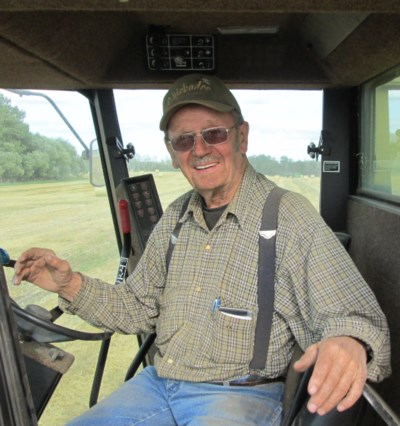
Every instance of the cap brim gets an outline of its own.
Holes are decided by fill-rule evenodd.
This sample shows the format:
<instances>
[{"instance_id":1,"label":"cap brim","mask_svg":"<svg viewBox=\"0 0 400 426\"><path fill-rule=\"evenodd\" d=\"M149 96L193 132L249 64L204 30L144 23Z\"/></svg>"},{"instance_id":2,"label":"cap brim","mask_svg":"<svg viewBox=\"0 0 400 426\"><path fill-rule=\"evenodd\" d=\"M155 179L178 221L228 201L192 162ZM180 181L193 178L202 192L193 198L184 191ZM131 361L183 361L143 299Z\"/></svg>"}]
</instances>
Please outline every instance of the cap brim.
<instances>
[{"instance_id":1,"label":"cap brim","mask_svg":"<svg viewBox=\"0 0 400 426\"><path fill-rule=\"evenodd\" d=\"M221 112L230 112L234 110L234 106L224 104L216 102L205 100L193 100L189 101L183 101L179 103L174 104L174 106L170 109L165 112L160 121L160 125L159 126L161 131L166 131L169 122L172 117L178 110L187 105L194 104L201 105L212 109Z\"/></svg>"}]
</instances>

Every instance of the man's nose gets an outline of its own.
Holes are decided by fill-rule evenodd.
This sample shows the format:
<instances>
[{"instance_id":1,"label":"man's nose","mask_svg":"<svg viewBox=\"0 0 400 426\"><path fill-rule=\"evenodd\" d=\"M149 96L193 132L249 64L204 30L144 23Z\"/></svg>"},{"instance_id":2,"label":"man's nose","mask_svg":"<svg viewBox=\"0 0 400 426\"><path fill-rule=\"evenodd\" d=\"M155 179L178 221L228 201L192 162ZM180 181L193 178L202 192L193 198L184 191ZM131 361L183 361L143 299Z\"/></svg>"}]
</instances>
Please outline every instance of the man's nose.
<instances>
[{"instance_id":1,"label":"man's nose","mask_svg":"<svg viewBox=\"0 0 400 426\"><path fill-rule=\"evenodd\" d=\"M193 153L197 156L202 156L205 154L209 153L211 149L210 145L205 142L201 134L196 134L195 138L195 142L193 148L192 147Z\"/></svg>"}]
</instances>

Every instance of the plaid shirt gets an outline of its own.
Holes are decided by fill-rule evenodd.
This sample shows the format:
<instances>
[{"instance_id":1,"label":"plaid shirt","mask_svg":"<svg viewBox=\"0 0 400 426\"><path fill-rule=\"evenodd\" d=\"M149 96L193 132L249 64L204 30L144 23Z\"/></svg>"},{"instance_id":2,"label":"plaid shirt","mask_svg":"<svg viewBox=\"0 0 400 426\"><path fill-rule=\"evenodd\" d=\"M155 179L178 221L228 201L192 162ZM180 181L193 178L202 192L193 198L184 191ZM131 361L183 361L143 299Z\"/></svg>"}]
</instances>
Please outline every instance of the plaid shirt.
<instances>
[{"instance_id":1,"label":"plaid shirt","mask_svg":"<svg viewBox=\"0 0 400 426\"><path fill-rule=\"evenodd\" d=\"M203 216L201 198L195 190L181 197L170 205L149 238L146 249L135 270L124 284L115 286L84 276L84 286L71 304L61 300L62 308L79 315L96 326L122 333L157 332L155 365L160 376L176 379L194 381L227 380L248 374L253 351L257 309L258 240L264 202L274 184L248 165L241 186L234 199L228 206L213 229L209 231ZM370 347L372 358L368 365L368 377L372 380L380 380L390 374L390 346L387 322L372 292L359 273L342 245L308 201L299 194L288 192L282 198L279 210L276 249L275 297L272 327L266 367L257 373L273 378L285 375L292 355L294 340L304 349L313 343L332 336L348 335L360 339ZM183 224L166 274L166 254L171 234L178 220L183 203L188 196L192 198L182 219ZM214 301L219 298L223 306L248 310L253 314L250 319L235 318L213 309Z\"/></svg>"}]
</instances>

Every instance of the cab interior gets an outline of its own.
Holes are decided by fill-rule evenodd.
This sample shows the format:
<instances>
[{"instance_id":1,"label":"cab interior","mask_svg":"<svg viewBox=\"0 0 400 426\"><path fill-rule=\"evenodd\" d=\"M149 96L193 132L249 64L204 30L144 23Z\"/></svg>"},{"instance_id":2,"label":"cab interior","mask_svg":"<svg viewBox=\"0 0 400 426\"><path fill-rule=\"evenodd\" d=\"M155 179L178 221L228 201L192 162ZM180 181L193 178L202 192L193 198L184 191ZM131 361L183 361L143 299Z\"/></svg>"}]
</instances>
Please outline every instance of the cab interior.
<instances>
[{"instance_id":1,"label":"cab interior","mask_svg":"<svg viewBox=\"0 0 400 426\"><path fill-rule=\"evenodd\" d=\"M397 411L400 398L400 320L400 262L400 205L392 200L380 200L359 192L360 102L362 87L385 73L397 74L397 67L400 63L400 3L394 0L338 2L334 0L260 0L244 1L206 0L199 2L192 0L19 0L3 0L0 5L0 86L5 89L67 90L80 92L90 100L93 114L97 119L97 131L103 143L109 179L108 190L115 217L117 184L123 175L121 163L109 159L111 149L105 141L112 137L121 139L112 96L112 89L166 89L177 77L189 72L201 72L218 75L231 89L278 89L323 90L323 140L318 152L320 161L335 159L341 162L341 174L321 174L320 213L335 232L345 232L351 236L350 254L375 293L388 318L392 341L392 376L375 387L387 403ZM188 43L195 53L196 61L189 61L187 51ZM371 425L380 422L373 417Z\"/></svg>"}]
</instances>

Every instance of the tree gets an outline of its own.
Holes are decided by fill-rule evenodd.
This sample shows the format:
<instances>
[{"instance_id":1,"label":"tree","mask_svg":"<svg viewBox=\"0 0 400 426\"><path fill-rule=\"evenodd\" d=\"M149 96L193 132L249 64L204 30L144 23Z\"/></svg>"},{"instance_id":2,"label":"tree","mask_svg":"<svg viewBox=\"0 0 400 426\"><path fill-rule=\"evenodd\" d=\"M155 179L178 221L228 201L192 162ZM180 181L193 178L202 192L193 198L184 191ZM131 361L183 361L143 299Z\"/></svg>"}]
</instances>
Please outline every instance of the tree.
<instances>
[{"instance_id":1,"label":"tree","mask_svg":"<svg viewBox=\"0 0 400 426\"><path fill-rule=\"evenodd\" d=\"M3 180L3 177L9 176L13 178L13 180L17 180L24 175L24 169L22 166L22 158L15 152L2 152L0 155L0 180Z\"/></svg>"},{"instance_id":2,"label":"tree","mask_svg":"<svg viewBox=\"0 0 400 426\"><path fill-rule=\"evenodd\" d=\"M11 107L10 100L1 95L0 96L0 151L6 153L21 153L23 150L24 142L29 136L29 126L23 122L25 117L25 113L16 107Z\"/></svg>"},{"instance_id":3,"label":"tree","mask_svg":"<svg viewBox=\"0 0 400 426\"><path fill-rule=\"evenodd\" d=\"M21 181L43 179L63 179L76 176L85 171L84 161L78 156L73 146L63 139L52 139L38 134L34 134L29 131L29 126L24 122L25 112L11 105L10 100L0 94L0 181Z\"/></svg>"}]
</instances>

